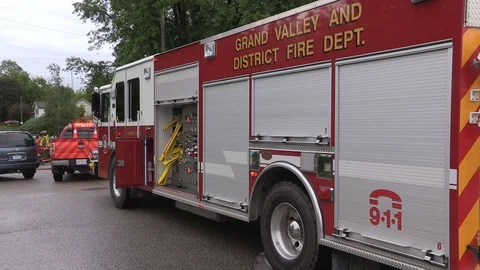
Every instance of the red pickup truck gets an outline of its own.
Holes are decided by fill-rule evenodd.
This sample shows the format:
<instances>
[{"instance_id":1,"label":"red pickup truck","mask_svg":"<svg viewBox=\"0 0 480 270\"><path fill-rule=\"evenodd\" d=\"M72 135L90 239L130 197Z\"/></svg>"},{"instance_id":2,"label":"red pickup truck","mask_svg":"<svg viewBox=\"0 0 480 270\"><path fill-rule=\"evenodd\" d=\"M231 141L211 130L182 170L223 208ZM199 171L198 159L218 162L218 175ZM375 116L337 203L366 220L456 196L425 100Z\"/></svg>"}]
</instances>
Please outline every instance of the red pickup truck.
<instances>
[{"instance_id":1,"label":"red pickup truck","mask_svg":"<svg viewBox=\"0 0 480 270\"><path fill-rule=\"evenodd\" d=\"M74 122L74 123L67 125L63 130L60 136L51 146L51 168L53 175L54 181L58 182L63 180L63 176L65 172L71 174L75 173L76 170L82 173L89 173L90 171L89 164L91 160L98 160L98 141L97 128L93 122Z\"/></svg>"}]
</instances>

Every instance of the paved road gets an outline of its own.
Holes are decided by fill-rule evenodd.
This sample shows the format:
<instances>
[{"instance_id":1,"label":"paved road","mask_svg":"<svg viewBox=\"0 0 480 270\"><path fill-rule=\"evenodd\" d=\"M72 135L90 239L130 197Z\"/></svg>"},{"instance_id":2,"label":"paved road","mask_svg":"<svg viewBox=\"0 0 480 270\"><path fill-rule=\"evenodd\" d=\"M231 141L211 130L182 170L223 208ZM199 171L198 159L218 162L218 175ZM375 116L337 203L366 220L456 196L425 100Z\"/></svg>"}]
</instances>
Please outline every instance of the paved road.
<instances>
[{"instance_id":1,"label":"paved road","mask_svg":"<svg viewBox=\"0 0 480 270\"><path fill-rule=\"evenodd\" d=\"M255 257L262 249L260 237L256 225L233 221L226 224L217 223L172 207L165 199L153 197L143 201L139 207L129 210L121 210L114 207L108 191L108 182L81 175L66 176L64 182L54 183L50 171L38 171L34 179L25 181L21 175L0 175L0 269L170 269L252 269Z\"/></svg>"}]
</instances>

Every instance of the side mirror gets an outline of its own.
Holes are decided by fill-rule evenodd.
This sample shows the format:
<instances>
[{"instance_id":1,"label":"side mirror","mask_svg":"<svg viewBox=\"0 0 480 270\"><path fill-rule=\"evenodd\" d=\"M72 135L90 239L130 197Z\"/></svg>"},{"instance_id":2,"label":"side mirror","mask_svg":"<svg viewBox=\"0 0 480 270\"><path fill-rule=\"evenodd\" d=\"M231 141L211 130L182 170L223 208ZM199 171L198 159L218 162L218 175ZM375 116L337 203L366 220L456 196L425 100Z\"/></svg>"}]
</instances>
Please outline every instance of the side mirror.
<instances>
[{"instance_id":1,"label":"side mirror","mask_svg":"<svg viewBox=\"0 0 480 270\"><path fill-rule=\"evenodd\" d=\"M92 115L96 118L100 118L102 114L101 111L102 111L101 97L100 93L96 92L93 92L92 95Z\"/></svg>"}]
</instances>

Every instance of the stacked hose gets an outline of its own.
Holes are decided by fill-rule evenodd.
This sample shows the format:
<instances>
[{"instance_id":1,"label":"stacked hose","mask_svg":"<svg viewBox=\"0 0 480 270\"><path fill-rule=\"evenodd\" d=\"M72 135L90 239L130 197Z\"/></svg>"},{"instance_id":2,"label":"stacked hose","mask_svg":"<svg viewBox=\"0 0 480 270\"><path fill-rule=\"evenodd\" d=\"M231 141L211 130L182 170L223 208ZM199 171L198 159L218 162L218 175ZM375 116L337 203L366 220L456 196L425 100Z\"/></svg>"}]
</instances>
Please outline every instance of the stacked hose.
<instances>
[{"instance_id":1,"label":"stacked hose","mask_svg":"<svg viewBox=\"0 0 480 270\"><path fill-rule=\"evenodd\" d=\"M177 120L179 119L175 119L163 127L163 131L166 131L174 125L176 125L174 130L167 144L164 148L160 157L160 161L166 166L158 180L158 185L165 185L167 177L172 167L175 162L182 158L183 154L183 150L182 147L175 147L180 133L179 134L182 124Z\"/></svg>"}]
</instances>

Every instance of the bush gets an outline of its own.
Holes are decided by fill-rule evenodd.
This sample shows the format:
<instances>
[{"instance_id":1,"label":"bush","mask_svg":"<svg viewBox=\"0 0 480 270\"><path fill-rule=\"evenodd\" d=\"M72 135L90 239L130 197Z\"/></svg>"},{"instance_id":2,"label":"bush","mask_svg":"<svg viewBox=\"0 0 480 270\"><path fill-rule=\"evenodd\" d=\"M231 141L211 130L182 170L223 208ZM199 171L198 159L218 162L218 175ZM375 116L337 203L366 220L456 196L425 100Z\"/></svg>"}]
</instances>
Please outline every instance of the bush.
<instances>
[{"instance_id":1,"label":"bush","mask_svg":"<svg viewBox=\"0 0 480 270\"><path fill-rule=\"evenodd\" d=\"M51 120L50 122L46 117L42 117L38 118L33 118L28 120L21 126L20 130L24 131L28 131L32 133L38 134L43 130L47 130L48 134L52 134L53 133Z\"/></svg>"}]
</instances>

